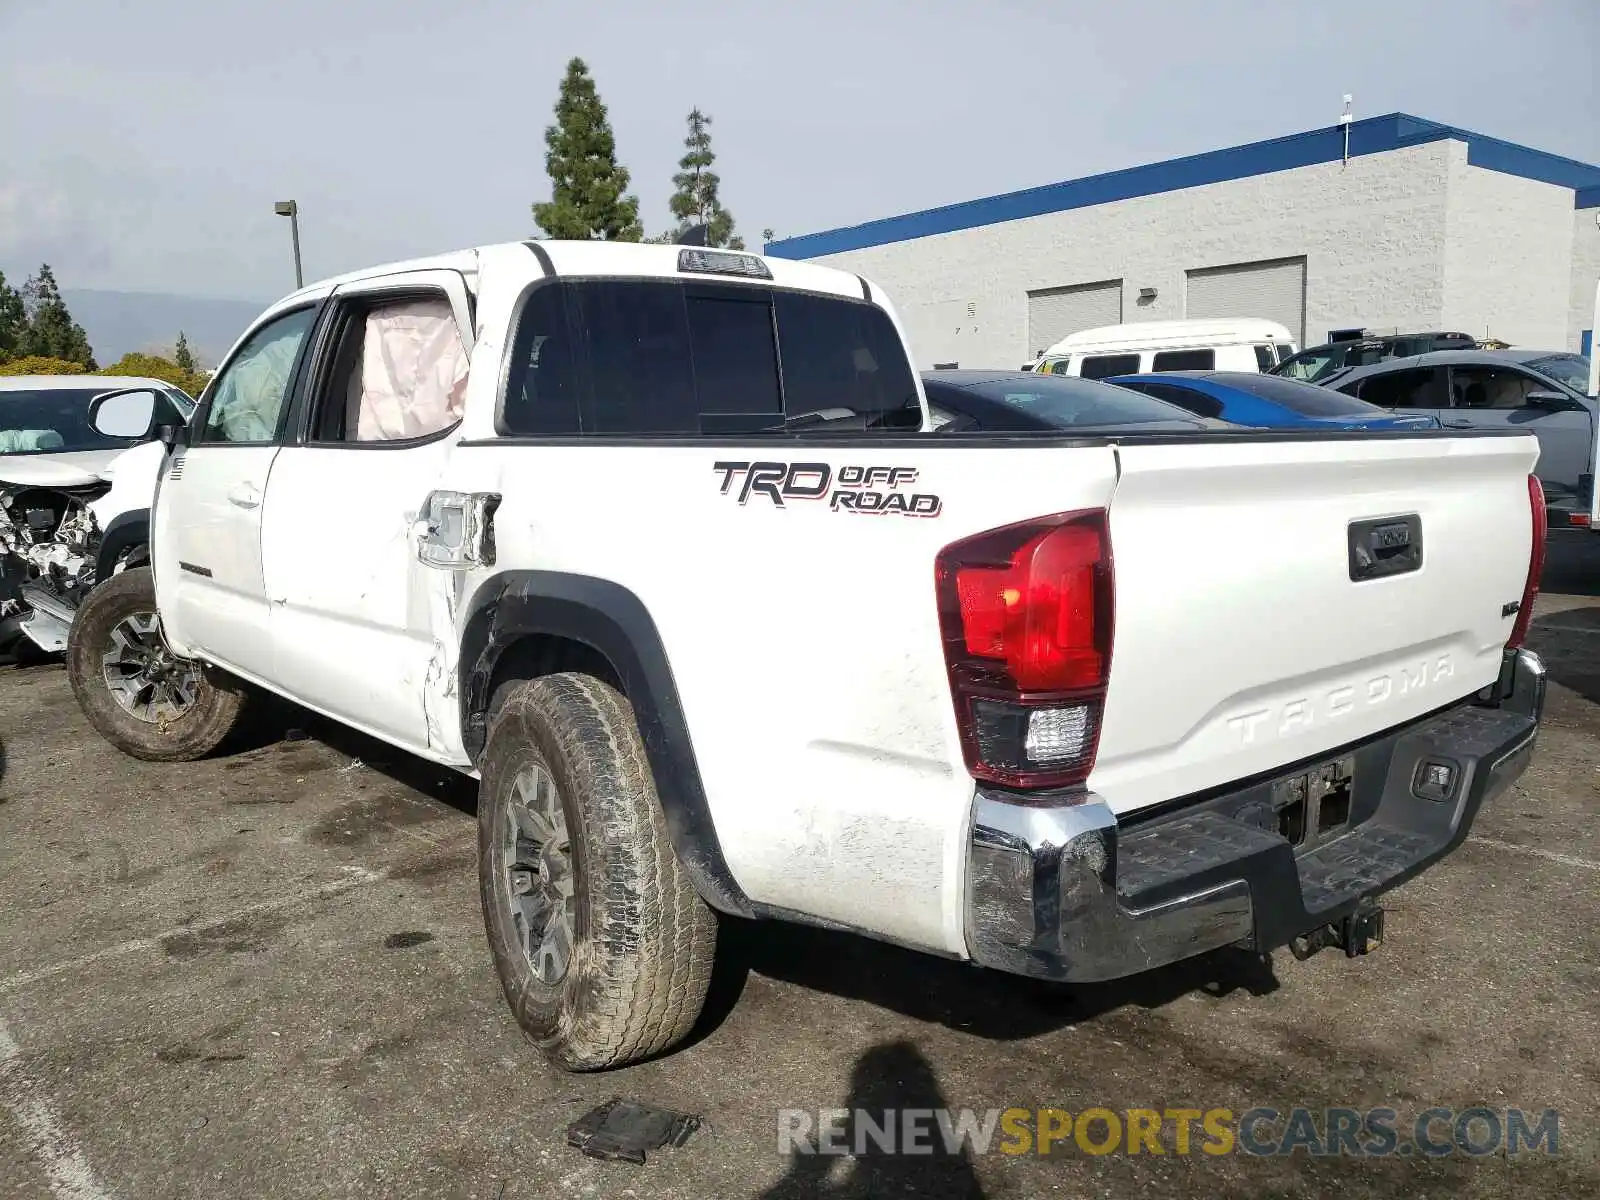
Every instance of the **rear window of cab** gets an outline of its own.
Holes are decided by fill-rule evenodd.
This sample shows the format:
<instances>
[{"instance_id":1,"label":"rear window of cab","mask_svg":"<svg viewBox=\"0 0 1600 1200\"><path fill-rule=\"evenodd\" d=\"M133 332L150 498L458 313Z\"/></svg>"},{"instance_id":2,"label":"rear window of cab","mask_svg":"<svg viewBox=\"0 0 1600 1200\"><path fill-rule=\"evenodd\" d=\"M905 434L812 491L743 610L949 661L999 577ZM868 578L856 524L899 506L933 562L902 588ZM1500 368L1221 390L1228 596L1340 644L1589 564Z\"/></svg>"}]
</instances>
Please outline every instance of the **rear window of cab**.
<instances>
[{"instance_id":1,"label":"rear window of cab","mask_svg":"<svg viewBox=\"0 0 1600 1200\"><path fill-rule=\"evenodd\" d=\"M808 430L905 432L921 429L921 408L916 378L888 313L867 301L716 281L630 280L555 280L537 284L525 297L516 323L497 431L507 436L686 437L801 432Z\"/></svg>"}]
</instances>

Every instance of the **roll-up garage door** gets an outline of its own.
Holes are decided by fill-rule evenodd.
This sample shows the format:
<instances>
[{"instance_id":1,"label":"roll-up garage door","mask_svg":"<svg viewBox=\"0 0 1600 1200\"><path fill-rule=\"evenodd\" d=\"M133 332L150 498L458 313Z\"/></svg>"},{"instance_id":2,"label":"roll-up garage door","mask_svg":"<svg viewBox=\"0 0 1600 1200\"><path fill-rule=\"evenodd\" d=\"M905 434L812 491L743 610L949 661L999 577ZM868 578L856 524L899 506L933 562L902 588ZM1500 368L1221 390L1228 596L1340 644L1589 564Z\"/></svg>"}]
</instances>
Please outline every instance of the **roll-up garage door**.
<instances>
[{"instance_id":1,"label":"roll-up garage door","mask_svg":"<svg viewBox=\"0 0 1600 1200\"><path fill-rule=\"evenodd\" d=\"M1257 318L1275 321L1288 328L1299 345L1305 345L1305 257L1231 265L1188 271L1186 316L1190 318Z\"/></svg>"},{"instance_id":2,"label":"roll-up garage door","mask_svg":"<svg viewBox=\"0 0 1600 1200\"><path fill-rule=\"evenodd\" d=\"M1118 279L1028 292L1029 310L1028 331L1030 356L1036 356L1067 335L1081 330L1122 323L1122 281Z\"/></svg>"}]
</instances>

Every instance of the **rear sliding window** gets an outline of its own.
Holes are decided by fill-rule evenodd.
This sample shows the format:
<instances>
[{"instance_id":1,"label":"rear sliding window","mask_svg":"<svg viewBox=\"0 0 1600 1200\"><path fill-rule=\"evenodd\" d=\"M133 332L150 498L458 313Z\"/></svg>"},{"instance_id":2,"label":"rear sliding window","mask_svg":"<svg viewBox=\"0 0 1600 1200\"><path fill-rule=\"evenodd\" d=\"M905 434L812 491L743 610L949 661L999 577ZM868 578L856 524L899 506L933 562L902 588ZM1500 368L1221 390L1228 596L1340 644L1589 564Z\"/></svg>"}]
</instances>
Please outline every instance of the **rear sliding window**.
<instances>
[{"instance_id":1,"label":"rear sliding window","mask_svg":"<svg viewBox=\"0 0 1600 1200\"><path fill-rule=\"evenodd\" d=\"M887 314L863 301L730 284L671 280L606 280L544 283L529 295L517 322L498 431L505 435L682 436L738 435L808 428L902 431L920 428L920 411L912 369Z\"/></svg>"}]
</instances>

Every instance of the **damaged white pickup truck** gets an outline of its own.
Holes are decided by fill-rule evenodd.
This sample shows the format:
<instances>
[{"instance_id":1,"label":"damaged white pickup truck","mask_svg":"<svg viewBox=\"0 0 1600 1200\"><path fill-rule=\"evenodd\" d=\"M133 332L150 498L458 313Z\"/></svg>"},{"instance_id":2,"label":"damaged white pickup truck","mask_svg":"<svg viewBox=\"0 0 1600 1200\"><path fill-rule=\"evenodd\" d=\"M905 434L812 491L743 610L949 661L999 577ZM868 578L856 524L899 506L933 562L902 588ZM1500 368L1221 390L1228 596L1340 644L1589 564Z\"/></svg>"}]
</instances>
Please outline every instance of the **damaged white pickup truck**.
<instances>
[{"instance_id":1,"label":"damaged white pickup truck","mask_svg":"<svg viewBox=\"0 0 1600 1200\"><path fill-rule=\"evenodd\" d=\"M121 377L23 376L0 378L0 653L8 653L22 637L46 651L63 650L74 611L93 584L130 564L145 561L148 536L148 512L163 449L150 443L156 427L184 422L194 409L194 401L180 390L159 380Z\"/></svg>"},{"instance_id":2,"label":"damaged white pickup truck","mask_svg":"<svg viewBox=\"0 0 1600 1200\"><path fill-rule=\"evenodd\" d=\"M1481 805L1509 787L1529 761L1544 699L1543 667L1523 648L1544 550L1535 438L1514 433L1218 431L1090 427L1030 436L932 432L892 305L867 280L813 265L674 246L533 241L377 269L305 288L268 309L223 364L186 429L173 429L153 514L153 562L97 587L73 624L67 663L83 710L112 743L144 759L191 759L220 745L253 685L272 690L404 749L480 777L479 876L489 943L508 1001L525 1031L568 1069L602 1069L661 1051L686 1035L703 1005L721 913L811 922L1053 981L1105 980L1225 947L1367 950L1382 928L1375 898L1457 847Z\"/></svg>"}]
</instances>

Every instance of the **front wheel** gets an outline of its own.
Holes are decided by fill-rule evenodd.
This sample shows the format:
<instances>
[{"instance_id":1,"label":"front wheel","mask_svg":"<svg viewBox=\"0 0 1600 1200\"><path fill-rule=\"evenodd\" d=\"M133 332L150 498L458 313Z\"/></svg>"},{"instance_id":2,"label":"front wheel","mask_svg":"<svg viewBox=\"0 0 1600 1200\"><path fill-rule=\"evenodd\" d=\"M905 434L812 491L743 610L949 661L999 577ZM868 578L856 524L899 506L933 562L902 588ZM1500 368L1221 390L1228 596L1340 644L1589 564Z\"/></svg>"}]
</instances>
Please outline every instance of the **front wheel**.
<instances>
[{"instance_id":1,"label":"front wheel","mask_svg":"<svg viewBox=\"0 0 1600 1200\"><path fill-rule=\"evenodd\" d=\"M91 590L76 612L68 636L66 661L70 684L83 712L102 736L129 756L152 761L184 761L203 757L213 751L238 724L245 702L244 685L203 664L173 655L162 634L150 568L125 569Z\"/></svg>"},{"instance_id":2,"label":"front wheel","mask_svg":"<svg viewBox=\"0 0 1600 1200\"><path fill-rule=\"evenodd\" d=\"M567 672L506 685L491 714L483 760L479 808L479 875L488 940L505 996L525 1033L562 1067L582 1071L619 1066L662 1052L689 1033L703 1006L710 978L717 929L715 916L698 896L673 850L633 712L623 695L593 676Z\"/></svg>"}]
</instances>

